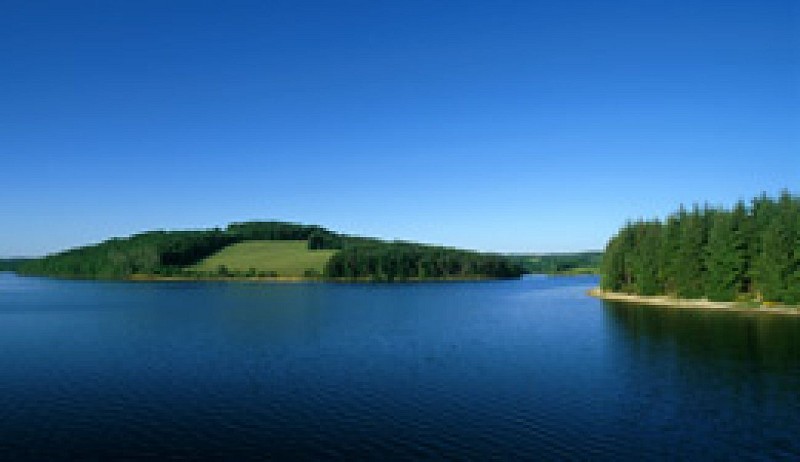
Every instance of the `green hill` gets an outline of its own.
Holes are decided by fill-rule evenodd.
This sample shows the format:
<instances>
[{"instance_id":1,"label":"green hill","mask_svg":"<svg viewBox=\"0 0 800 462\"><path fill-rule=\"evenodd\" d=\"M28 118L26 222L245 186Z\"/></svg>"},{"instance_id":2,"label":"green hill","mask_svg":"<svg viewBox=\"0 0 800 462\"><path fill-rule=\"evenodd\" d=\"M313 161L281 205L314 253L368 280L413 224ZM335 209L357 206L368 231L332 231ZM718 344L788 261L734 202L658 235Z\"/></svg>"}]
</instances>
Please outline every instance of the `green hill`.
<instances>
[{"instance_id":1,"label":"green hill","mask_svg":"<svg viewBox=\"0 0 800 462\"><path fill-rule=\"evenodd\" d=\"M19 274L92 279L150 279L166 277L186 278L274 276L381 281L442 279L513 278L521 276L523 269L521 264L505 256L439 246L383 240L342 234L317 226L271 221L234 223L223 229L168 231L150 231L123 238L113 238L97 244L71 249L41 258L24 262L16 269Z\"/></svg>"},{"instance_id":2,"label":"green hill","mask_svg":"<svg viewBox=\"0 0 800 462\"><path fill-rule=\"evenodd\" d=\"M318 276L323 275L325 264L338 250L308 249L308 244L305 240L271 241L262 240L260 241L246 241L230 245L185 270L189 272L220 274L218 273L243 274L254 276L276 276L287 277Z\"/></svg>"}]
</instances>

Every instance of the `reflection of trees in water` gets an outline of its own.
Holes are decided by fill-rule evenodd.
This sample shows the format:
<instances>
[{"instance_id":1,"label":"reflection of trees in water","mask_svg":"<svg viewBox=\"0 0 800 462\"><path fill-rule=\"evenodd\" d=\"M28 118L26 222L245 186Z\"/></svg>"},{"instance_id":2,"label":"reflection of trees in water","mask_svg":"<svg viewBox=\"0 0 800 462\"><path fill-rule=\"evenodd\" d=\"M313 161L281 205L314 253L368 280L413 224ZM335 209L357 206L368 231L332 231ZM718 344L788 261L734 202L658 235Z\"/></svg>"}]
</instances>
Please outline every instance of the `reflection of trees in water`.
<instances>
[{"instance_id":1,"label":"reflection of trees in water","mask_svg":"<svg viewBox=\"0 0 800 462\"><path fill-rule=\"evenodd\" d=\"M739 363L743 367L750 366L763 372L788 373L800 376L800 317L680 309L648 306L642 307L605 302L609 327L618 332L618 336L627 340L634 349L659 354L672 354L706 361L709 365L721 362Z\"/></svg>"},{"instance_id":2,"label":"reflection of trees in water","mask_svg":"<svg viewBox=\"0 0 800 462\"><path fill-rule=\"evenodd\" d=\"M785 457L800 454L796 431L800 422L797 411L800 395L800 318L793 317L605 303L605 317L612 355L610 359L623 394L620 428L652 429L672 444L683 441L708 458L730 458L737 452L742 459ZM712 456L722 448L733 448L726 457Z\"/></svg>"}]
</instances>

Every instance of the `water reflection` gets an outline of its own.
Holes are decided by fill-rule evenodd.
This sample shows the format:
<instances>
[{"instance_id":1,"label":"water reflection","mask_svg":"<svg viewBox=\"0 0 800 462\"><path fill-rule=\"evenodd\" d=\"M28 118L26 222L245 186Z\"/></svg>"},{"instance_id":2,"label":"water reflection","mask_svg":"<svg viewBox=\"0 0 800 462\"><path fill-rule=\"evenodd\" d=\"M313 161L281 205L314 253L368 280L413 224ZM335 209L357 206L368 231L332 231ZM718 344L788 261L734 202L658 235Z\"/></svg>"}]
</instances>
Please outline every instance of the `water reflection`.
<instances>
[{"instance_id":1,"label":"water reflection","mask_svg":"<svg viewBox=\"0 0 800 462\"><path fill-rule=\"evenodd\" d=\"M0 460L111 460L126 459L311 460L396 459L522 460L603 459L608 460L800 457L797 429L800 422L799 319L607 305L584 294L599 281L594 277L526 278L521 281L395 285L180 283L161 284L47 280L0 275Z\"/></svg>"},{"instance_id":2,"label":"water reflection","mask_svg":"<svg viewBox=\"0 0 800 462\"><path fill-rule=\"evenodd\" d=\"M605 303L606 327L614 354L610 360L627 396L618 410L625 423L648 429L653 438L672 444L682 441L690 445L692 454L723 458L752 459L795 458L800 456L800 446L796 441L798 402L800 390L800 318L739 313ZM730 450L724 458L720 454Z\"/></svg>"},{"instance_id":3,"label":"water reflection","mask_svg":"<svg viewBox=\"0 0 800 462\"><path fill-rule=\"evenodd\" d=\"M800 317L700 310L691 310L649 306L643 307L605 302L608 326L618 333L617 337L626 340L630 347L639 351L650 351L660 355L669 354L685 357L693 357L711 364L729 363L746 364L762 371L783 374L797 371L800 361Z\"/></svg>"}]
</instances>

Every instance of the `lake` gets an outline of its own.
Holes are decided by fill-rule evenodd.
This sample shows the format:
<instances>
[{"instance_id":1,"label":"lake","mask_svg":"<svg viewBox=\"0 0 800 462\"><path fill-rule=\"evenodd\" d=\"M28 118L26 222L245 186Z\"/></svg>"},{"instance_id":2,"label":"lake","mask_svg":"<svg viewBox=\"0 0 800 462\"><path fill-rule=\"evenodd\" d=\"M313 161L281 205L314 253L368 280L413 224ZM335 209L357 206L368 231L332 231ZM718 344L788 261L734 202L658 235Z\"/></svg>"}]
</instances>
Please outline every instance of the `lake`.
<instances>
[{"instance_id":1,"label":"lake","mask_svg":"<svg viewBox=\"0 0 800 462\"><path fill-rule=\"evenodd\" d=\"M0 273L0 460L202 459L259 460L448 459L452 460L521 459L798 459L800 450L800 318L615 305L587 297L585 291L599 283L593 276L558 277L528 276L521 280L451 283L367 284L204 282L144 283L50 280Z\"/></svg>"}]
</instances>

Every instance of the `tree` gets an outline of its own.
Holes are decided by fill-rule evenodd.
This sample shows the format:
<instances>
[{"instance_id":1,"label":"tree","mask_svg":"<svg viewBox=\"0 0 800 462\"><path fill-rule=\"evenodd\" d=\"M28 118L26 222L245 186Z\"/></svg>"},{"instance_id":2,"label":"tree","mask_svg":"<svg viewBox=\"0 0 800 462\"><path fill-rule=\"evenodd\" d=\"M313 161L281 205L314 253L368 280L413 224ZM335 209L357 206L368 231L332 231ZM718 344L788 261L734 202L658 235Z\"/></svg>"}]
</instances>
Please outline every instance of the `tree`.
<instances>
[{"instance_id":1,"label":"tree","mask_svg":"<svg viewBox=\"0 0 800 462\"><path fill-rule=\"evenodd\" d=\"M677 283L677 295L683 298L699 298L704 295L705 263L704 246L706 242L705 218L696 205L691 212L681 221L680 247L677 257L678 264Z\"/></svg>"},{"instance_id":2,"label":"tree","mask_svg":"<svg viewBox=\"0 0 800 462\"><path fill-rule=\"evenodd\" d=\"M800 288L793 282L798 269L800 256L796 252L800 229L800 212L797 199L793 199L787 192L783 192L775 206L770 207L764 212L767 216L762 218L761 241L760 252L756 260L756 279L754 284L764 300L774 302L797 303L800 299Z\"/></svg>"},{"instance_id":3,"label":"tree","mask_svg":"<svg viewBox=\"0 0 800 462\"><path fill-rule=\"evenodd\" d=\"M741 252L740 236L738 236L735 229L732 215L727 213L718 213L714 216L708 239L708 244L705 248L705 258L707 270L706 279L706 292L709 299L717 301L733 301L736 297L743 275L744 257Z\"/></svg>"},{"instance_id":4,"label":"tree","mask_svg":"<svg viewBox=\"0 0 800 462\"><path fill-rule=\"evenodd\" d=\"M658 257L661 244L661 225L658 221L637 223L634 227L635 239L632 255L631 271L633 275L633 286L637 294L644 295L655 295L663 292L663 286L659 277Z\"/></svg>"},{"instance_id":5,"label":"tree","mask_svg":"<svg viewBox=\"0 0 800 462\"><path fill-rule=\"evenodd\" d=\"M681 222L686 218L686 210L681 206L678 212L670 216L663 225L663 228L658 265L664 293L669 294L677 294L680 277L680 261L678 257L681 247Z\"/></svg>"}]
</instances>

